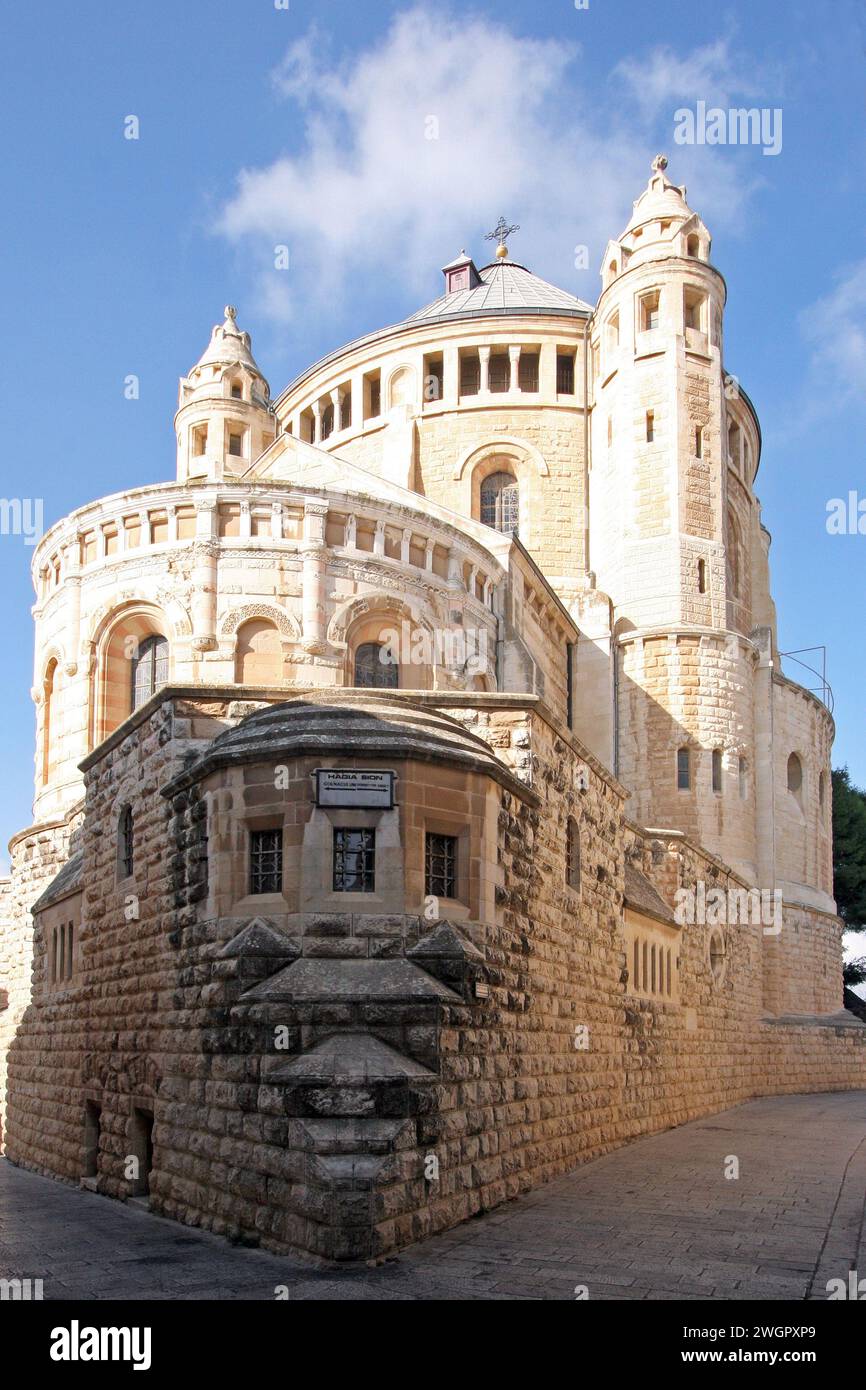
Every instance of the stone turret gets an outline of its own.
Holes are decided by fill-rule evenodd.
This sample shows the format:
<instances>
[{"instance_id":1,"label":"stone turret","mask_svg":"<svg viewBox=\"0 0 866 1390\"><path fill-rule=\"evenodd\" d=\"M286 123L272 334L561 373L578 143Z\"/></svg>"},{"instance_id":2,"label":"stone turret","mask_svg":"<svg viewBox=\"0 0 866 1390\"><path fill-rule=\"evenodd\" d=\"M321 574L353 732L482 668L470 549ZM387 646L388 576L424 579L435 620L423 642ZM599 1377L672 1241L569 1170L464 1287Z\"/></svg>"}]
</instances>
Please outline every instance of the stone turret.
<instances>
[{"instance_id":1,"label":"stone turret","mask_svg":"<svg viewBox=\"0 0 866 1390\"><path fill-rule=\"evenodd\" d=\"M252 355L250 334L237 327L235 307L227 305L224 323L214 326L208 347L188 375L180 380L178 408L175 418L177 441L177 475L179 481L196 480L214 481L242 476L250 464L265 451L273 441L275 432L268 385Z\"/></svg>"}]
</instances>

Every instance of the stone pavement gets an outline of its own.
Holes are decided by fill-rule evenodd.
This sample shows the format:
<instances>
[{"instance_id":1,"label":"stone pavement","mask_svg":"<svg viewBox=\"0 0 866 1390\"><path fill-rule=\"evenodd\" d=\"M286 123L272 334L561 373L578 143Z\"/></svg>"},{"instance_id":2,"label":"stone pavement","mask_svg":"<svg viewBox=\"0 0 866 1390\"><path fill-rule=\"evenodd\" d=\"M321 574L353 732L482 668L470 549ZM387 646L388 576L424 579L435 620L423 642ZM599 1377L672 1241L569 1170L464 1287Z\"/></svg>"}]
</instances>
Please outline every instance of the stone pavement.
<instances>
[{"instance_id":1,"label":"stone pavement","mask_svg":"<svg viewBox=\"0 0 866 1390\"><path fill-rule=\"evenodd\" d=\"M221 1239L154 1217L141 1208L87 1193L0 1162L0 1278L42 1278L45 1299L274 1299L277 1286L287 1286L290 1299L365 1300L574 1299L580 1285L591 1299L827 1299L827 1281L855 1269L866 1279L866 1091L762 1099L631 1144L509 1204L403 1253L377 1268L323 1269L256 1250L233 1248ZM725 1178L733 1159L739 1160L739 1178Z\"/></svg>"}]
</instances>

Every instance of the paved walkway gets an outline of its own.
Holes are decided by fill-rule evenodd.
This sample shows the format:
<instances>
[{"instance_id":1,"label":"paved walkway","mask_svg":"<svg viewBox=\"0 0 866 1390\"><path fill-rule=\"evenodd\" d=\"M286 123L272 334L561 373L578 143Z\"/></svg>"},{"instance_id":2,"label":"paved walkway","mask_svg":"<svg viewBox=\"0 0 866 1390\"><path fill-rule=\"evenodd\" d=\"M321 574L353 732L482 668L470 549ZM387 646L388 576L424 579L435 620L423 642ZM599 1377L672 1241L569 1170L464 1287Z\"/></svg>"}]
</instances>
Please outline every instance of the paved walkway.
<instances>
[{"instance_id":1,"label":"paved walkway","mask_svg":"<svg viewBox=\"0 0 866 1390\"><path fill-rule=\"evenodd\" d=\"M589 1299L827 1299L827 1279L846 1278L852 1268L866 1278L866 1091L763 1099L629 1145L500 1209L410 1250L375 1269L323 1270L258 1251L231 1247L221 1239L152 1216L146 1211L38 1177L0 1160L0 1278L42 1278L45 1299L273 1299L278 1285L288 1286L290 1299L382 1300L575 1299L577 1286L585 1286ZM725 1178L731 1155L739 1161L739 1178Z\"/></svg>"}]
</instances>

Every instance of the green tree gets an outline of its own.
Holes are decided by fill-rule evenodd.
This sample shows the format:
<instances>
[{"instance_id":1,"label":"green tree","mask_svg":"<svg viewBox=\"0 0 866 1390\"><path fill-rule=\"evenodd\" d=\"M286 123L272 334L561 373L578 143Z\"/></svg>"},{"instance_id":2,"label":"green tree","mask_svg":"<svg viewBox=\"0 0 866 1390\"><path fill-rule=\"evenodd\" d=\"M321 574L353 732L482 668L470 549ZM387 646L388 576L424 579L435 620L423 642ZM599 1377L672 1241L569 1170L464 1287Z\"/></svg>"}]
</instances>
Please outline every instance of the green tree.
<instances>
[{"instance_id":1,"label":"green tree","mask_svg":"<svg viewBox=\"0 0 866 1390\"><path fill-rule=\"evenodd\" d=\"M834 893L839 913L847 929L853 932L866 932L866 792L852 784L847 767L832 772L833 799L834 873ZM862 960L847 962L844 972L846 985L859 984L863 981Z\"/></svg>"}]
</instances>

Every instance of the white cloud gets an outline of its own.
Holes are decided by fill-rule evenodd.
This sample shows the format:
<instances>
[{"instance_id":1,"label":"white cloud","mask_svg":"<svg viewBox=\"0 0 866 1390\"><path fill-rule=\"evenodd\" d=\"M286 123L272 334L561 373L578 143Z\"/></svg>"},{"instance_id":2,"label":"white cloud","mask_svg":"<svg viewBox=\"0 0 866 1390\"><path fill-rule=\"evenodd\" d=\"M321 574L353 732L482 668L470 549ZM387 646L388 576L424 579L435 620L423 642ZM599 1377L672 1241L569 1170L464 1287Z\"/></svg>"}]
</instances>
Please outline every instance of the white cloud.
<instances>
[{"instance_id":1,"label":"white cloud","mask_svg":"<svg viewBox=\"0 0 866 1390\"><path fill-rule=\"evenodd\" d=\"M745 178L743 153L672 148L673 112L680 98L728 88L735 63L727 39L678 57L666 48L619 63L604 85L601 72L590 85L575 34L563 42L519 37L492 19L456 17L438 8L434 28L429 9L413 8L398 15L387 32L365 51L334 66L322 33L314 29L291 47L272 77L276 93L296 107L294 128L303 130L301 147L262 167L245 169L218 220L219 232L250 249L259 266L260 310L285 321L324 307L336 321L339 303L368 296L387 267L418 303L439 290L430 273L465 246L482 265L491 249L480 237L502 213L522 225L512 253L541 274L592 300L599 290L596 271L606 240L620 231L648 175L656 140L671 156L670 174L680 183L699 169L698 209L717 226L735 227L756 181ZM289 245L293 270L287 274L270 269L275 244ZM574 247L586 244L593 271L582 275L574 269ZM744 91L743 62L738 59L739 91Z\"/></svg>"},{"instance_id":2,"label":"white cloud","mask_svg":"<svg viewBox=\"0 0 866 1390\"><path fill-rule=\"evenodd\" d=\"M846 267L838 273L835 288L800 313L801 330L812 351L811 370L818 389L811 394L812 399L821 401L826 411L856 397L861 402L866 392L866 258Z\"/></svg>"}]
</instances>

